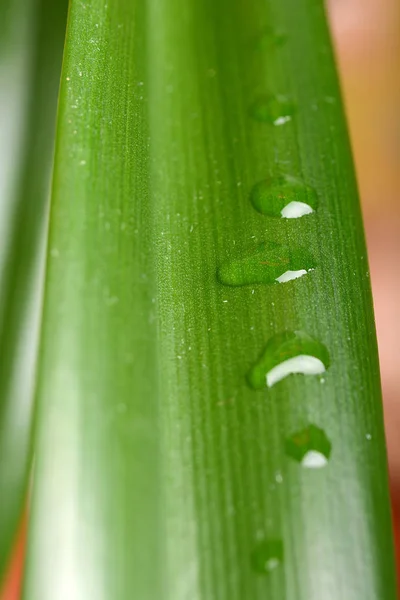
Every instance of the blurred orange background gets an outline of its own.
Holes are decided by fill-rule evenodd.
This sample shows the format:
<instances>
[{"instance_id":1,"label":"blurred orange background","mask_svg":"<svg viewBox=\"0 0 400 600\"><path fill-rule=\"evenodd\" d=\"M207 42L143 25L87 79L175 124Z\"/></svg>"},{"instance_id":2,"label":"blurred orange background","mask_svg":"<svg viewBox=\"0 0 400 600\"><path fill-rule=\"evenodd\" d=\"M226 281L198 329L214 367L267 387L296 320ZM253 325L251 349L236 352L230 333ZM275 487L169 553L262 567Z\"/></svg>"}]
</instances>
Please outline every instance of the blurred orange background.
<instances>
[{"instance_id":1,"label":"blurred orange background","mask_svg":"<svg viewBox=\"0 0 400 600\"><path fill-rule=\"evenodd\" d=\"M369 253L381 365L386 427L396 538L400 557L400 444L400 289L398 264L400 257L400 3L396 0L329 0L328 5L350 130L363 208ZM23 521L6 585L0 600L18 600L26 525Z\"/></svg>"}]
</instances>

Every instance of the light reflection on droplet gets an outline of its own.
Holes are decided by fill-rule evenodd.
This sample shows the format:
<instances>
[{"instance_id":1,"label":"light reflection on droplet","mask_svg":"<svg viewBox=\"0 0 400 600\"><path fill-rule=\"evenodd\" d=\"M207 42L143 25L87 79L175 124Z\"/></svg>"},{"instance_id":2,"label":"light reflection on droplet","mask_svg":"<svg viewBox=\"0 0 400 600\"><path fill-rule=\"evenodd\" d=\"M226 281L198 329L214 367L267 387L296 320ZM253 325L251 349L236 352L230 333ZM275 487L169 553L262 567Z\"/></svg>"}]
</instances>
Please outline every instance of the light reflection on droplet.
<instances>
[{"instance_id":1,"label":"light reflection on droplet","mask_svg":"<svg viewBox=\"0 0 400 600\"><path fill-rule=\"evenodd\" d=\"M257 98L250 107L250 114L254 120L278 126L286 123L290 121L294 113L294 105L287 97L280 95L275 96L269 95L264 95Z\"/></svg>"},{"instance_id":2,"label":"light reflection on droplet","mask_svg":"<svg viewBox=\"0 0 400 600\"><path fill-rule=\"evenodd\" d=\"M330 363L328 351L322 343L301 331L291 332L287 331L270 338L258 360L248 374L248 383L255 389L269 388L290 375L298 374L307 375L317 375L325 372Z\"/></svg>"},{"instance_id":3,"label":"light reflection on droplet","mask_svg":"<svg viewBox=\"0 0 400 600\"><path fill-rule=\"evenodd\" d=\"M246 254L222 263L217 272L217 277L220 283L229 286L240 286L256 284L270 284L283 283L304 275L315 268L315 261L310 251L303 247L291 248L270 242L262 244Z\"/></svg>"},{"instance_id":4,"label":"light reflection on droplet","mask_svg":"<svg viewBox=\"0 0 400 600\"><path fill-rule=\"evenodd\" d=\"M315 425L311 424L304 429L295 433L291 436L287 438L285 444L286 454L301 464L303 468L310 469L320 469L326 467L330 458L332 447L331 443L323 429L320 428Z\"/></svg>"},{"instance_id":5,"label":"light reflection on droplet","mask_svg":"<svg viewBox=\"0 0 400 600\"><path fill-rule=\"evenodd\" d=\"M283 544L281 540L263 540L256 545L251 555L251 565L253 570L258 574L263 575L267 575L276 570L280 566L283 561Z\"/></svg>"},{"instance_id":6,"label":"light reflection on droplet","mask_svg":"<svg viewBox=\"0 0 400 600\"><path fill-rule=\"evenodd\" d=\"M284 272L283 274L276 278L276 281L280 283L284 283L292 280L297 279L307 274L307 270L303 269L302 269L294 271L290 270Z\"/></svg>"},{"instance_id":7,"label":"light reflection on droplet","mask_svg":"<svg viewBox=\"0 0 400 600\"><path fill-rule=\"evenodd\" d=\"M310 214L315 211L318 203L318 198L316 192L311 186L307 185L299 178L288 175L279 175L262 180L253 187L250 194L250 200L254 208L259 212L267 216L278 217L289 219L295 219Z\"/></svg>"}]
</instances>

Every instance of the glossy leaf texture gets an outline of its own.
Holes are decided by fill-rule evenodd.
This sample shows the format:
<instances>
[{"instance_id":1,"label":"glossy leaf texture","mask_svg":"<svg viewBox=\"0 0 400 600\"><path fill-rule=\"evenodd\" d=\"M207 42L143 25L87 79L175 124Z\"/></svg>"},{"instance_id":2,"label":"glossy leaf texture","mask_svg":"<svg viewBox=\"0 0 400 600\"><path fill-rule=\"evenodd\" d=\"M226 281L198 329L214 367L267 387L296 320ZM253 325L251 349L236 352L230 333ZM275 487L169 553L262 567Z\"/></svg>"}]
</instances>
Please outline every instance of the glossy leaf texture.
<instances>
[{"instance_id":1,"label":"glossy leaf texture","mask_svg":"<svg viewBox=\"0 0 400 600\"><path fill-rule=\"evenodd\" d=\"M272 598L290 600L393 600L396 594L378 363L366 253L354 173L322 0L86 0L71 0L60 98L39 373L35 475L24 600L104 599L239 600ZM249 375L257 364L257 385L249 385ZM258 374L265 367L265 387Z\"/></svg>"},{"instance_id":2,"label":"glossy leaf texture","mask_svg":"<svg viewBox=\"0 0 400 600\"><path fill-rule=\"evenodd\" d=\"M0 49L0 123L1 129L0 154L0 218L1 222L0 267L1 299L0 304L0 576L1 580L26 495L31 459L31 434L33 414L34 372L37 349L39 317L43 283L44 245L54 139L57 101L66 18L67 3L63 0L55 4L47 0L15 1L1 3L2 31Z\"/></svg>"}]
</instances>

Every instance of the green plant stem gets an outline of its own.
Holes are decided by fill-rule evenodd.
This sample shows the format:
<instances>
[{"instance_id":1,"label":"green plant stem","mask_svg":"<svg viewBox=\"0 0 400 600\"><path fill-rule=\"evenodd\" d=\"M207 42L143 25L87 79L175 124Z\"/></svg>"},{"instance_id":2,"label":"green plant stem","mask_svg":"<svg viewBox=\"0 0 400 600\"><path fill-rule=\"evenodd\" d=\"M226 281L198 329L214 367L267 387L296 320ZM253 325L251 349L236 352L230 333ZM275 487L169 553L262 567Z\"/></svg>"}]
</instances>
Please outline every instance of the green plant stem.
<instances>
[{"instance_id":1,"label":"green plant stem","mask_svg":"<svg viewBox=\"0 0 400 600\"><path fill-rule=\"evenodd\" d=\"M25 600L165 598L171 599L394 600L395 581L378 363L367 262L355 180L325 16L321 0L168 0L99 2L72 0L61 91L38 392L37 457ZM303 331L328 349L330 365L324 377L292 375L269 389L253 390L246 378L271 337L284 331ZM216 278L219 265L252 252L269 240L291 248L307 246L317 267L299 279L285 284L225 286ZM268 217L255 210L249 199L256 183L282 174L296 178L315 190L320 203L313 214L293 220ZM286 440L312 424L329 450L327 467L317 470L307 469L285 454ZM273 573L258 572L271 552L275 552ZM290 119L273 124L290 105ZM266 122L260 102L274 113Z\"/></svg>"}]
</instances>

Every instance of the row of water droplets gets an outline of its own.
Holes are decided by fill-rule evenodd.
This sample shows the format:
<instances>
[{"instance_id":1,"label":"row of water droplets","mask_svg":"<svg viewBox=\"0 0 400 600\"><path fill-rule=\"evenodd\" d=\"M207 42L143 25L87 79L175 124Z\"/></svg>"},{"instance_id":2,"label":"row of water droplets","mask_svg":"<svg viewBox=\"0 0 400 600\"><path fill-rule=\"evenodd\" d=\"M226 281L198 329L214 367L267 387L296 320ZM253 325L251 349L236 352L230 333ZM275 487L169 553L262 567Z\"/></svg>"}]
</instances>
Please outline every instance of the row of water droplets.
<instances>
[{"instance_id":1,"label":"row of water droplets","mask_svg":"<svg viewBox=\"0 0 400 600\"><path fill-rule=\"evenodd\" d=\"M270 338L259 358L248 374L247 382L252 389L270 388L291 374L322 375L330 365L328 350L324 345L303 331L285 331ZM221 284L229 286L240 286L260 284L281 284L302 277L316 268L312 253L305 247L292 248L267 240L246 256L224 262L218 267L217 278ZM275 177L269 177L255 184L250 193L250 201L255 210L269 218L297 219L315 212L319 200L314 189L303 181L290 175L280 174ZM285 453L306 468L314 469L326 466L331 455L331 442L322 429L310 423L307 427L287 438L285 442ZM257 121L280 127L291 121L294 114L294 106L285 96L266 96L258 97L250 108L250 116ZM282 540L264 539L255 546L251 556L251 566L257 573L267 574L276 569L283 561L284 551ZM260 47L274 45L279 46L286 40L283 35L267 32L259 40Z\"/></svg>"}]
</instances>

